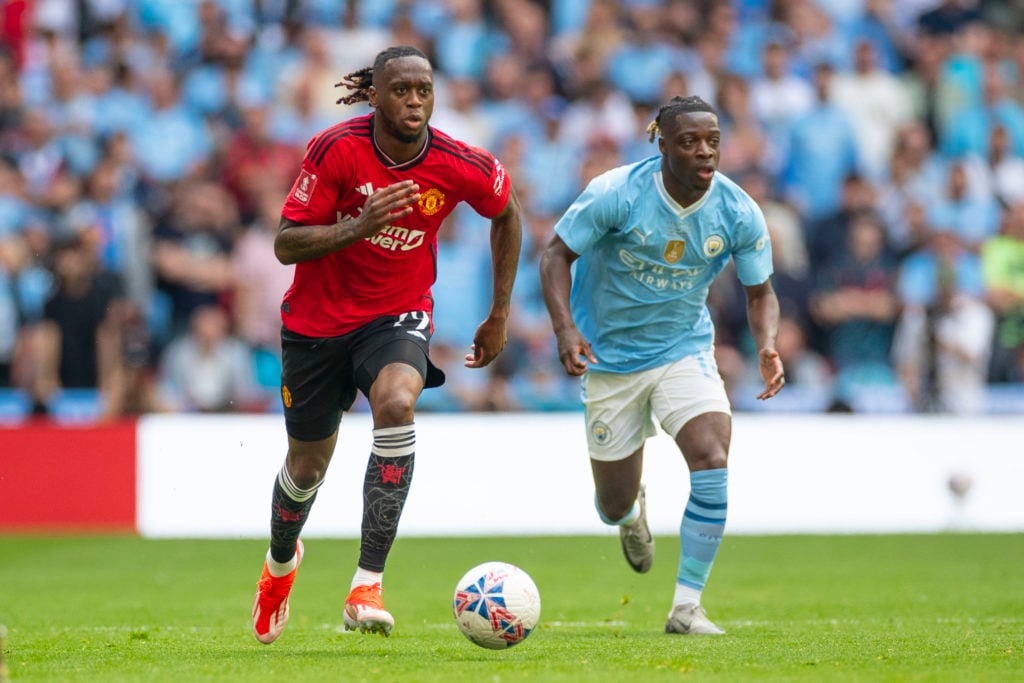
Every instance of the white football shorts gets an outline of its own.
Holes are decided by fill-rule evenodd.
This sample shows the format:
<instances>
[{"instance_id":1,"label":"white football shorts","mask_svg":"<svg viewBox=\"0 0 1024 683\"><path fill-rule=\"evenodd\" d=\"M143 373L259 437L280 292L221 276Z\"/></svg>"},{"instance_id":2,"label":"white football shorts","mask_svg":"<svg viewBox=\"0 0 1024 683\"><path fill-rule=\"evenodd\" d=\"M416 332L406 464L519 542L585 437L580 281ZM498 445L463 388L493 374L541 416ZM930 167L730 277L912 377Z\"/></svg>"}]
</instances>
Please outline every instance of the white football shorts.
<instances>
[{"instance_id":1,"label":"white football shorts","mask_svg":"<svg viewBox=\"0 0 1024 683\"><path fill-rule=\"evenodd\" d=\"M654 418L673 439L690 419L704 413L719 412L731 415L731 407L713 353L709 351L685 357L667 365L640 372L622 374L616 373L588 372L582 378L582 393L590 458L601 461L616 461L624 459L639 449L646 439L657 434Z\"/></svg>"}]
</instances>

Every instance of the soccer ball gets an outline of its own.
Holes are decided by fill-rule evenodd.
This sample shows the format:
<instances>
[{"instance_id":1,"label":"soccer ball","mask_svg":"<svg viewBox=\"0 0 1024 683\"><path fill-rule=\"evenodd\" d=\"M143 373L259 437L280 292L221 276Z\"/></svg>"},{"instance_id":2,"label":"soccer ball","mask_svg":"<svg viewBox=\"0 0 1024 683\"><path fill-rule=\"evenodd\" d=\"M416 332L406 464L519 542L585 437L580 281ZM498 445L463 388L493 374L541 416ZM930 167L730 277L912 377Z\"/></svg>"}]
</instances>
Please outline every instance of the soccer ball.
<instances>
[{"instance_id":1,"label":"soccer ball","mask_svg":"<svg viewBox=\"0 0 1024 683\"><path fill-rule=\"evenodd\" d=\"M454 592L453 610L456 622L462 633L475 644L488 649L506 649L523 641L533 630L539 621L541 602L537 587L529 575L521 569L509 563L493 561L481 564L469 570L459 581Z\"/></svg>"}]
</instances>

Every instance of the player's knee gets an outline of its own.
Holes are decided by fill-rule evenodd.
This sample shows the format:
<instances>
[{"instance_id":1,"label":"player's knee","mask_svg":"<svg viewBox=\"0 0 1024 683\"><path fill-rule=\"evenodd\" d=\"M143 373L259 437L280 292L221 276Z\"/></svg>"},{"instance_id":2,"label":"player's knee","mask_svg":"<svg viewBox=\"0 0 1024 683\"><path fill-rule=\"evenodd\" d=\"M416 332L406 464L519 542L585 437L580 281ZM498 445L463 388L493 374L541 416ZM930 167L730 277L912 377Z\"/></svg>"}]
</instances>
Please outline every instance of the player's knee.
<instances>
[{"instance_id":1,"label":"player's knee","mask_svg":"<svg viewBox=\"0 0 1024 683\"><path fill-rule=\"evenodd\" d=\"M321 482L325 474L325 468L318 467L311 463L304 463L289 469L289 473L294 483L299 489L308 490L313 488Z\"/></svg>"},{"instance_id":2,"label":"player's knee","mask_svg":"<svg viewBox=\"0 0 1024 683\"><path fill-rule=\"evenodd\" d=\"M690 471L698 471L727 468L727 454L725 451L713 450L705 453L698 454L690 459Z\"/></svg>"},{"instance_id":3,"label":"player's knee","mask_svg":"<svg viewBox=\"0 0 1024 683\"><path fill-rule=\"evenodd\" d=\"M295 485L299 488L305 490L311 489L319 484L324 478L330 459L330 453L324 454L313 451L302 451L292 448L289 454L288 463L288 473Z\"/></svg>"},{"instance_id":4,"label":"player's knee","mask_svg":"<svg viewBox=\"0 0 1024 683\"><path fill-rule=\"evenodd\" d=\"M632 510L635 498L631 498L624 495L611 495L599 498L597 502L600 514L603 519L612 521L624 519Z\"/></svg>"},{"instance_id":5,"label":"player's knee","mask_svg":"<svg viewBox=\"0 0 1024 683\"><path fill-rule=\"evenodd\" d=\"M390 391L386 396L378 398L376 404L372 407L375 423L379 426L393 426L409 423L413 421L416 400L417 396L414 392L403 389L398 389Z\"/></svg>"}]
</instances>

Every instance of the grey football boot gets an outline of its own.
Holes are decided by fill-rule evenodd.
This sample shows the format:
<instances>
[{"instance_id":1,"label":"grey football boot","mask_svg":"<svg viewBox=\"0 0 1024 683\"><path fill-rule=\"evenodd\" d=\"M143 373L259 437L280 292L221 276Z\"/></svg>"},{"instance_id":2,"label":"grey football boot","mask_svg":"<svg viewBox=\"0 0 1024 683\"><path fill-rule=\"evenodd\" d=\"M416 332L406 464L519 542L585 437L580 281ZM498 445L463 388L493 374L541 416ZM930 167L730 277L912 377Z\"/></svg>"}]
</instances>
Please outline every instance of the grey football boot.
<instances>
[{"instance_id":1,"label":"grey football boot","mask_svg":"<svg viewBox=\"0 0 1024 683\"><path fill-rule=\"evenodd\" d=\"M726 632L709 620L703 607L697 604L689 603L675 606L669 615L665 628L665 633L689 635L721 635Z\"/></svg>"},{"instance_id":2,"label":"grey football boot","mask_svg":"<svg viewBox=\"0 0 1024 683\"><path fill-rule=\"evenodd\" d=\"M637 518L630 525L619 525L620 540L623 552L628 563L635 572L646 573L652 568L654 556L655 543L647 522L645 492L645 487L641 484L637 498L640 508L640 512Z\"/></svg>"}]
</instances>

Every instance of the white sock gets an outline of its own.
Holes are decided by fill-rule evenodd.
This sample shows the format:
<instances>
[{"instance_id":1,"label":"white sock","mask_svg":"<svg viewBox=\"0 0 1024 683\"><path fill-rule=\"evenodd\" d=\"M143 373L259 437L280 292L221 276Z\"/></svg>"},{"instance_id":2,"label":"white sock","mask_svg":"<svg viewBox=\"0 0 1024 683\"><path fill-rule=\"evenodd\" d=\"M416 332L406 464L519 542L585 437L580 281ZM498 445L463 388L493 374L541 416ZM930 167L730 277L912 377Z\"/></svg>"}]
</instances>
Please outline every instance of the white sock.
<instances>
[{"instance_id":1,"label":"white sock","mask_svg":"<svg viewBox=\"0 0 1024 683\"><path fill-rule=\"evenodd\" d=\"M297 565L297 555L294 555L291 559L286 562L282 563L275 561L268 548L266 559L268 569L271 575L277 577L285 576L293 571Z\"/></svg>"},{"instance_id":2,"label":"white sock","mask_svg":"<svg viewBox=\"0 0 1024 683\"><path fill-rule=\"evenodd\" d=\"M362 585L382 584L383 576L383 572L375 572L358 567L352 579L350 590Z\"/></svg>"},{"instance_id":3,"label":"white sock","mask_svg":"<svg viewBox=\"0 0 1024 683\"><path fill-rule=\"evenodd\" d=\"M673 607L685 604L693 604L700 605L701 591L685 585L677 583L675 588L675 592L673 600Z\"/></svg>"}]
</instances>

